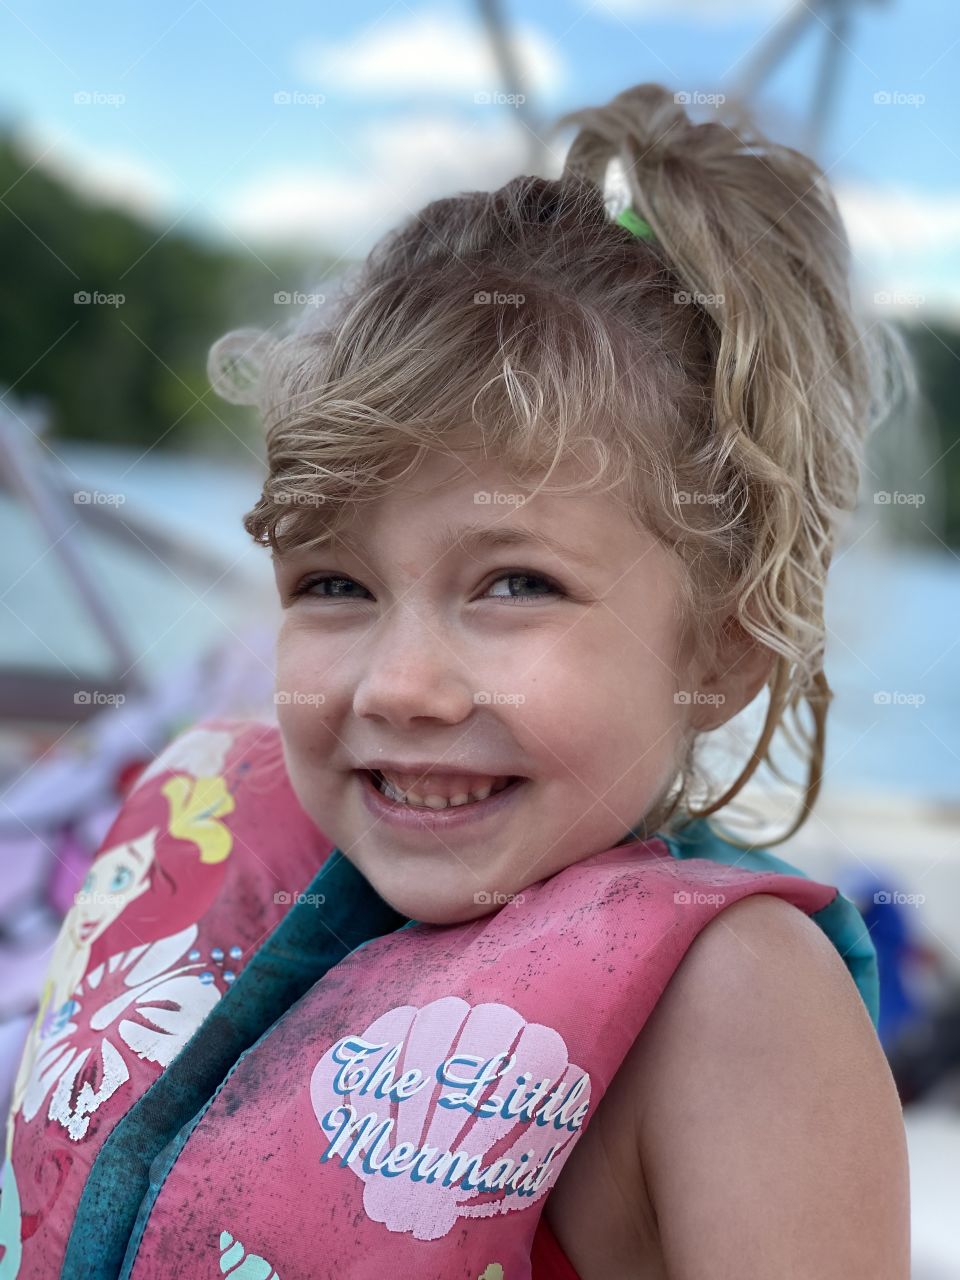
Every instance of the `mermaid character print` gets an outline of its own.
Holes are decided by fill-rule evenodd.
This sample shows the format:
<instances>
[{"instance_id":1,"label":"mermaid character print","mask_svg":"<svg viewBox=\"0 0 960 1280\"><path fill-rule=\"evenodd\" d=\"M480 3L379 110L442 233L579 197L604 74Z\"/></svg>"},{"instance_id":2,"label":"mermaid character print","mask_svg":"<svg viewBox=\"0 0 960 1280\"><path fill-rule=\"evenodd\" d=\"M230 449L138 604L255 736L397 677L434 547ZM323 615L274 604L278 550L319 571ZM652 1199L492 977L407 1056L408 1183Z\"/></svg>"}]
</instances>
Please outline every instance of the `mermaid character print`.
<instances>
[{"instance_id":1,"label":"mermaid character print","mask_svg":"<svg viewBox=\"0 0 960 1280\"><path fill-rule=\"evenodd\" d=\"M235 806L222 772L232 736L227 732L197 729L178 738L138 782L109 834L126 836L112 841L97 855L62 924L14 1088L11 1119L21 1112L28 1121L37 1113L52 1083L62 1075L68 1043L82 1020L96 1033L106 995L119 995L117 974L127 995L147 982L155 996L157 979L165 976L157 961L176 962L196 937L196 922L218 895L233 838L223 819ZM195 975L177 991L184 1019L150 1047L140 1037L136 1050L147 1049L146 1056L167 1066L174 1048L186 1042L219 995ZM153 779L173 769L179 770L159 785ZM211 772L192 772L198 766ZM139 830L125 834L135 823Z\"/></svg>"}]
</instances>

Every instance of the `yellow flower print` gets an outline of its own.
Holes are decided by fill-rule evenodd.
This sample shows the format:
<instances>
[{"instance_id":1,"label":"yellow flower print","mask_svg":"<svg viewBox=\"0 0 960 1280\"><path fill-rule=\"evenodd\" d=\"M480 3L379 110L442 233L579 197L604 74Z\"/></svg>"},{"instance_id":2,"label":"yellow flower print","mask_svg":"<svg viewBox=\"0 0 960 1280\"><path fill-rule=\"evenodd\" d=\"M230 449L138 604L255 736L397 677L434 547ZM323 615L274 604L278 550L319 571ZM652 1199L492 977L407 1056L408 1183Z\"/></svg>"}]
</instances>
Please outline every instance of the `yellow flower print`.
<instances>
[{"instance_id":1,"label":"yellow flower print","mask_svg":"<svg viewBox=\"0 0 960 1280\"><path fill-rule=\"evenodd\" d=\"M171 813L168 830L176 837L193 842L200 848L200 862L214 864L224 861L232 850L232 834L220 819L234 810L235 802L221 775L192 778L186 775L178 775L169 779L161 788L169 801Z\"/></svg>"}]
</instances>

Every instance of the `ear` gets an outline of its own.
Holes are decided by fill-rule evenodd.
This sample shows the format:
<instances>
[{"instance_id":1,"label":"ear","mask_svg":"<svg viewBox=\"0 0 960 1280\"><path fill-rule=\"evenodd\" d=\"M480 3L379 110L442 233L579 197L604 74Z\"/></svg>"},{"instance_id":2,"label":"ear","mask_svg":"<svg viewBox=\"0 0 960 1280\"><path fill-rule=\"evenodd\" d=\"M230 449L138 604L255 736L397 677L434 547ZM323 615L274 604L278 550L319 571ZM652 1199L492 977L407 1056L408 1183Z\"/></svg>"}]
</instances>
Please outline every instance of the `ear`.
<instances>
[{"instance_id":1,"label":"ear","mask_svg":"<svg viewBox=\"0 0 960 1280\"><path fill-rule=\"evenodd\" d=\"M707 662L693 665L692 669L695 679L690 698L691 709L690 726L698 730L707 730L719 727L752 702L768 680L776 659L776 654L758 641L731 615L724 623L720 640Z\"/></svg>"}]
</instances>

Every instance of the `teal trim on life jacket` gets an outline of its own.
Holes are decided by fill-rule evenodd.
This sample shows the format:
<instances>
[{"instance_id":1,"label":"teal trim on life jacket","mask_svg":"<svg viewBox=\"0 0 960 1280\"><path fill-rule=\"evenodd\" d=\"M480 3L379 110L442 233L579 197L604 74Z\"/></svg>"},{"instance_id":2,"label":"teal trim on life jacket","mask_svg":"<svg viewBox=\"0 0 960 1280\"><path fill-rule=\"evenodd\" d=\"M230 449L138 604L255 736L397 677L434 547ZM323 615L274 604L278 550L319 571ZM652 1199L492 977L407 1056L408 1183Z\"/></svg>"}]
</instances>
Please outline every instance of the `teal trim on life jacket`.
<instances>
[{"instance_id":1,"label":"teal trim on life jacket","mask_svg":"<svg viewBox=\"0 0 960 1280\"><path fill-rule=\"evenodd\" d=\"M128 1273L125 1256L133 1257L162 1180L195 1125L237 1063L326 972L364 941L391 931L408 920L387 904L346 857L335 848L287 915L268 936L174 1060L114 1128L95 1159L78 1204L61 1273L62 1280L110 1280Z\"/></svg>"},{"instance_id":2,"label":"teal trim on life jacket","mask_svg":"<svg viewBox=\"0 0 960 1280\"><path fill-rule=\"evenodd\" d=\"M241 1052L213 1093L201 1107L157 1155L150 1164L148 1186L140 1201L119 1274L118 1280L129 1280L151 1215L167 1177L174 1167L190 1137L222 1090L248 1054L254 1051L274 1029L271 1023L254 1043Z\"/></svg>"},{"instance_id":3,"label":"teal trim on life jacket","mask_svg":"<svg viewBox=\"0 0 960 1280\"><path fill-rule=\"evenodd\" d=\"M865 1004L875 1028L879 1022L879 981L876 951L863 917L853 902L838 891L833 901L810 916L830 939L845 962ZM675 834L656 833L667 845L672 856L679 859L704 858L758 872L774 872L812 879L807 873L764 849L744 850L723 836L721 828L704 817L689 822Z\"/></svg>"}]
</instances>

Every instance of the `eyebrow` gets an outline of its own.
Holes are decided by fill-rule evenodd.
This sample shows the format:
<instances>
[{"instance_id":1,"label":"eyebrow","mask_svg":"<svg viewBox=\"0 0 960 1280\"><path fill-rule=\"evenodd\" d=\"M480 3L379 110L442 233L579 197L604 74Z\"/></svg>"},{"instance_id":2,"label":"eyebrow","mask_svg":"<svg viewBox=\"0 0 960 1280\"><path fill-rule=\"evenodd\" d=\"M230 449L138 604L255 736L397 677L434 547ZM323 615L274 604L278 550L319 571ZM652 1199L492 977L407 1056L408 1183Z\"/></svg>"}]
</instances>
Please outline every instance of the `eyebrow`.
<instances>
[{"instance_id":1,"label":"eyebrow","mask_svg":"<svg viewBox=\"0 0 960 1280\"><path fill-rule=\"evenodd\" d=\"M567 556L590 568L598 568L600 563L586 551L569 545L545 532L522 525L495 525L473 524L456 527L446 524L430 543L430 553L437 558L454 547L480 552L512 547L539 547L562 556ZM364 543L362 536L341 533L330 536L324 543L333 549L338 547L358 553ZM281 564L288 558L287 554L275 552L273 558ZM297 556L297 548L290 548L289 557Z\"/></svg>"},{"instance_id":2,"label":"eyebrow","mask_svg":"<svg viewBox=\"0 0 960 1280\"><path fill-rule=\"evenodd\" d=\"M542 531L519 525L501 526L476 523L456 528L444 525L439 534L431 541L430 552L438 558L448 550L459 545L462 549L481 551L517 547L539 547L570 558L589 568L598 568L596 560L585 551L570 546ZM358 550L363 538L341 534L329 540L346 549ZM285 559L284 555L274 555L279 562Z\"/></svg>"},{"instance_id":3,"label":"eyebrow","mask_svg":"<svg viewBox=\"0 0 960 1280\"><path fill-rule=\"evenodd\" d=\"M542 531L523 526L496 526L480 524L471 524L456 530L446 527L435 541L431 550L439 553L457 544L468 550L496 550L501 548L538 546L562 556L567 556L591 567L595 567L595 560L584 551L572 547Z\"/></svg>"}]
</instances>

